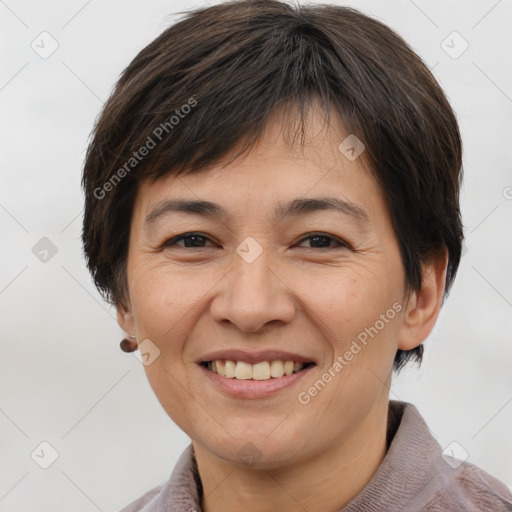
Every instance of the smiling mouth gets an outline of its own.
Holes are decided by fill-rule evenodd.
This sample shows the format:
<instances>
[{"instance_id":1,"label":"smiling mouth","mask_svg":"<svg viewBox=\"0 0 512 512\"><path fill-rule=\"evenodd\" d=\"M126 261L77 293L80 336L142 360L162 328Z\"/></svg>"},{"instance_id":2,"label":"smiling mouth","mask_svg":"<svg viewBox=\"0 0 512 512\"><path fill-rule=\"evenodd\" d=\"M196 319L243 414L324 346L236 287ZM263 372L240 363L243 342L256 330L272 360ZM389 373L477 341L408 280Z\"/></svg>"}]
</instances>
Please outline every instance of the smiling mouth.
<instances>
[{"instance_id":1,"label":"smiling mouth","mask_svg":"<svg viewBox=\"0 0 512 512\"><path fill-rule=\"evenodd\" d=\"M253 364L241 361L218 359L213 361L206 361L199 363L204 367L220 376L228 379L245 380L258 380L263 381L290 375L303 371L315 365L314 361L305 363L290 361L263 361Z\"/></svg>"}]
</instances>

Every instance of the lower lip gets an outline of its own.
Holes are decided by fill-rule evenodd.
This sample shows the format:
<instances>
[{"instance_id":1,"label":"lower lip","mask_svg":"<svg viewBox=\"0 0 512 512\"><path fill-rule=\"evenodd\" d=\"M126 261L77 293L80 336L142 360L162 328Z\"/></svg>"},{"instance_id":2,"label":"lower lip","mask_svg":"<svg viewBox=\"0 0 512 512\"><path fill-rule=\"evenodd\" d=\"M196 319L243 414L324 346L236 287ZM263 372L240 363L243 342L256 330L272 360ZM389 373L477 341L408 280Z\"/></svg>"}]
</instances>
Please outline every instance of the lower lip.
<instances>
[{"instance_id":1,"label":"lower lip","mask_svg":"<svg viewBox=\"0 0 512 512\"><path fill-rule=\"evenodd\" d=\"M317 365L312 366L293 374L280 377L272 377L267 380L240 379L222 377L201 365L198 365L201 371L217 386L223 391L234 397L252 399L263 398L275 395L280 391L291 386L299 381Z\"/></svg>"}]
</instances>

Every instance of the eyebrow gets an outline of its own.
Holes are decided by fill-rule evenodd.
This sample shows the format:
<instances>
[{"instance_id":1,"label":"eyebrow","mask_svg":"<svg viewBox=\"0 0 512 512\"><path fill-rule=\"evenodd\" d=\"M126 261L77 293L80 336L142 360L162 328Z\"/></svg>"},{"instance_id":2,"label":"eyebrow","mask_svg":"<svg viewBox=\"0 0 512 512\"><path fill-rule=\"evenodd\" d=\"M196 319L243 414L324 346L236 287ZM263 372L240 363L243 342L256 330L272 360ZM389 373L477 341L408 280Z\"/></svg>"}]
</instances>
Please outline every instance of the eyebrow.
<instances>
[{"instance_id":1,"label":"eyebrow","mask_svg":"<svg viewBox=\"0 0 512 512\"><path fill-rule=\"evenodd\" d=\"M315 198L296 198L284 204L279 204L274 213L274 220L279 221L286 218L300 216L326 210L333 211L352 217L356 220L365 223L369 222L369 216L366 211L359 206L353 203L337 197L319 197ZM227 211L220 205L209 201L203 200L170 199L160 202L156 206L147 216L144 223L147 227L152 224L157 220L172 213L182 213L212 218L226 219L228 215Z\"/></svg>"}]
</instances>

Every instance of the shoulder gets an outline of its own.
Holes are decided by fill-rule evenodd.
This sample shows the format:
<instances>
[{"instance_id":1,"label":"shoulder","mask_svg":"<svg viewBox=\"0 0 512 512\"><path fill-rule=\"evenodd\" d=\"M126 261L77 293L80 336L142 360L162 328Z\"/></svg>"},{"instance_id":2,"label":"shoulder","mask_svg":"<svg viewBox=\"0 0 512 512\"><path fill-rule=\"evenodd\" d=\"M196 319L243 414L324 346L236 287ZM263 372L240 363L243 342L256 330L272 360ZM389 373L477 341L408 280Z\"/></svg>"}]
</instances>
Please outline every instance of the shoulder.
<instances>
[{"instance_id":1,"label":"shoulder","mask_svg":"<svg viewBox=\"0 0 512 512\"><path fill-rule=\"evenodd\" d=\"M119 511L120 512L149 512L155 510L156 503L162 489L163 485L160 485L148 491L143 495Z\"/></svg>"},{"instance_id":2,"label":"shoulder","mask_svg":"<svg viewBox=\"0 0 512 512\"><path fill-rule=\"evenodd\" d=\"M512 492L504 483L469 461L456 459L445 454L415 406L409 403L392 401L390 405L391 417L396 429L392 444L383 464L386 475L380 476L381 484L388 487L393 483L399 490L400 495L404 495L403 482L407 480L409 490L404 494L408 510L420 510L424 512L436 512L443 511L460 512L475 511L512 512Z\"/></svg>"},{"instance_id":3,"label":"shoulder","mask_svg":"<svg viewBox=\"0 0 512 512\"><path fill-rule=\"evenodd\" d=\"M153 488L136 500L124 507L120 512L156 512L181 510L186 511L196 511L200 508L199 504L200 500L200 482L196 464L194 452L192 444L190 444L184 450L178 459L167 481Z\"/></svg>"},{"instance_id":4,"label":"shoulder","mask_svg":"<svg viewBox=\"0 0 512 512\"><path fill-rule=\"evenodd\" d=\"M456 470L447 469L444 475L444 486L432 498L425 508L425 512L439 510L441 506L445 509L456 511L466 511L471 510L501 512L512 512L512 493L506 485L479 467L469 462L465 462Z\"/></svg>"}]
</instances>

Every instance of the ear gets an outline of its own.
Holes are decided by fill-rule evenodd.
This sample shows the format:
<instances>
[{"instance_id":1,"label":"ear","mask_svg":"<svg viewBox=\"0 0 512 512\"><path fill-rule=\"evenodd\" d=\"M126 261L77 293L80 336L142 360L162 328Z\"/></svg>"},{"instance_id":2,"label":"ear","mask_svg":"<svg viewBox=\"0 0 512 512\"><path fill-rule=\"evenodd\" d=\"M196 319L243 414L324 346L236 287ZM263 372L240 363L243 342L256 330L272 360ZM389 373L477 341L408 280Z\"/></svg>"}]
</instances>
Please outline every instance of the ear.
<instances>
[{"instance_id":1,"label":"ear","mask_svg":"<svg viewBox=\"0 0 512 512\"><path fill-rule=\"evenodd\" d=\"M133 316L129 309L127 309L120 303L116 303L117 315L117 319L118 323L122 330L129 334L135 335L135 325L134 321Z\"/></svg>"},{"instance_id":2,"label":"ear","mask_svg":"<svg viewBox=\"0 0 512 512\"><path fill-rule=\"evenodd\" d=\"M443 253L434 257L428 264L422 264L422 270L423 276L421 288L418 292L413 292L406 307L403 322L399 332L397 348L405 351L413 349L421 344L428 336L431 332L436 322L443 300L448 259L448 252L446 248Z\"/></svg>"}]
</instances>

